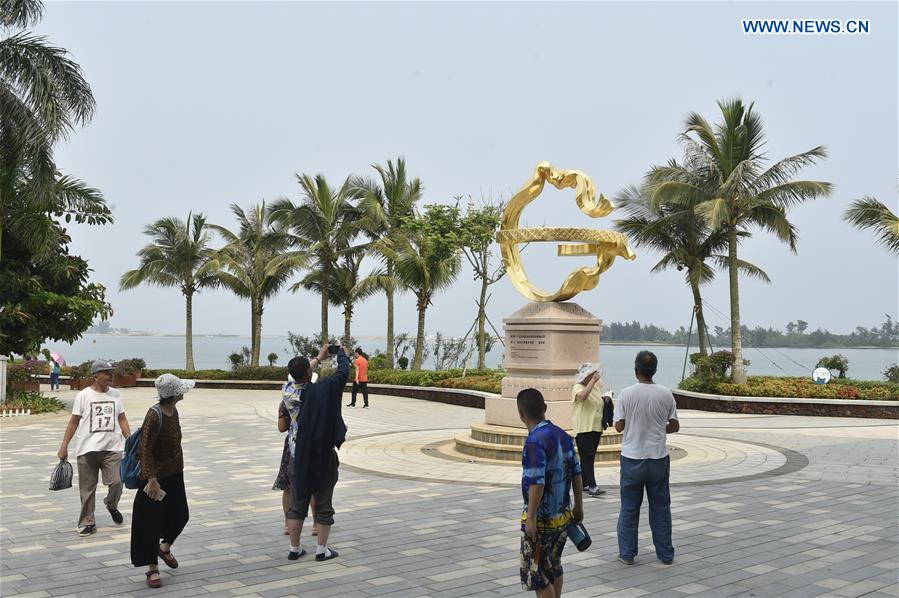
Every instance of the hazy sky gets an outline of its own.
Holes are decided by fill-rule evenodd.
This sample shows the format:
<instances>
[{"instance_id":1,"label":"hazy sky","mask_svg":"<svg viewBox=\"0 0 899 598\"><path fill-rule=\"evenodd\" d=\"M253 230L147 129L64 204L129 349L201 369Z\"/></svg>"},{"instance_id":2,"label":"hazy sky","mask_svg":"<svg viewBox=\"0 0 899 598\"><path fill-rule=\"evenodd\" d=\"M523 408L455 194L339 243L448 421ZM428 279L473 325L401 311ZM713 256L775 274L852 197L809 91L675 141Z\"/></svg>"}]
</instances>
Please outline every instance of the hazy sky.
<instances>
[{"instance_id":1,"label":"hazy sky","mask_svg":"<svg viewBox=\"0 0 899 598\"><path fill-rule=\"evenodd\" d=\"M794 209L789 215L800 231L799 255L760 231L743 244L740 255L767 270L774 284L741 281L743 323L782 327L795 318L842 333L859 324L869 326L897 313L897 261L875 244L873 235L843 224L840 216L850 200L870 194L896 209L897 163L897 7L895 3L393 3L49 3L39 31L72 52L92 85L99 106L95 119L56 152L61 169L101 189L114 209L115 226L73 228L73 251L87 257L115 310L112 325L163 332L183 332L184 300L177 290L146 287L119 293L119 275L138 264L135 252L147 242L141 229L156 218L202 211L213 222L231 226L229 205L300 196L294 173L324 173L334 185L350 174L374 174L369 165L402 155L425 186L425 203L450 202L454 195L508 197L529 179L537 161L585 171L608 197L640 179L648 167L681 155L676 139L690 110L717 121L716 99L737 95L754 102L768 130L767 154L774 160L824 144L831 157L801 176L835 183L834 196ZM659 256L639 248L636 262L618 261L595 289L574 299L606 322L635 319L674 328L688 325L692 299L680 273L649 274ZM870 18L872 32L866 36L751 36L741 33L741 18ZM249 333L249 306L226 291L202 292L194 301L195 333ZM310 333L319 328L319 297L284 291L266 306L263 334ZM467 268L453 289L437 297L428 314L428 332L465 333L475 314L476 284ZM594 222L578 211L571 191L548 190L523 213L527 224L612 227L612 217ZM526 251L528 272L547 289L556 289L580 258L556 258L554 243ZM355 335L383 335L386 300L379 295L357 308ZM497 323L526 302L506 279L495 285L488 315ZM709 304L727 313L727 278L724 272L703 291ZM397 331L415 331L414 300L407 294L397 304ZM342 330L342 315L333 308L331 329ZM728 323L708 312L709 327Z\"/></svg>"}]
</instances>

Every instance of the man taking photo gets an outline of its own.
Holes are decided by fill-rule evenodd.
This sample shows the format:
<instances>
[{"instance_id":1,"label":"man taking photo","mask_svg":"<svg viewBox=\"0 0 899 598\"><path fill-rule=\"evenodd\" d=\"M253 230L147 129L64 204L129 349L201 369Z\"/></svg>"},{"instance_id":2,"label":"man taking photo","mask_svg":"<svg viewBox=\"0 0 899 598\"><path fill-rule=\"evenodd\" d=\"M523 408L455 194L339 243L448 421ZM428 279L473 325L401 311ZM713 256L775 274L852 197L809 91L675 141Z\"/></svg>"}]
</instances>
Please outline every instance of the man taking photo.
<instances>
[{"instance_id":1,"label":"man taking photo","mask_svg":"<svg viewBox=\"0 0 899 598\"><path fill-rule=\"evenodd\" d=\"M336 452L345 440L347 430L341 414L342 393L349 377L350 363L344 348L325 344L316 358L295 357L288 363L288 370L298 386L302 388L303 408L299 419L293 459L290 506L286 515L291 546L288 556L289 560L296 560L305 553L300 544L301 533L311 500L315 499L313 517L318 529L316 561L335 559L339 554L327 545L330 529L334 522L333 492L337 482L339 461ZM333 375L312 382L313 369L330 355L336 356L337 370Z\"/></svg>"}]
</instances>

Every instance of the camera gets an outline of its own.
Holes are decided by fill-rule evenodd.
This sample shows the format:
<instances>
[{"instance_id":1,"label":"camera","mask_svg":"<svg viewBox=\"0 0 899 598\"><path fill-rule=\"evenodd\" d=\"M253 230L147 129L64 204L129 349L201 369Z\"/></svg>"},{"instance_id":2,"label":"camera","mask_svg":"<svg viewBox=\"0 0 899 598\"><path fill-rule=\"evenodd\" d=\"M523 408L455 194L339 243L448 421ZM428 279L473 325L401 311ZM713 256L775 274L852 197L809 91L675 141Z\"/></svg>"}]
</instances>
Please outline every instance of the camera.
<instances>
[{"instance_id":1,"label":"camera","mask_svg":"<svg viewBox=\"0 0 899 598\"><path fill-rule=\"evenodd\" d=\"M338 345L329 345L328 350L329 355L335 355L338 353L340 346Z\"/></svg>"}]
</instances>

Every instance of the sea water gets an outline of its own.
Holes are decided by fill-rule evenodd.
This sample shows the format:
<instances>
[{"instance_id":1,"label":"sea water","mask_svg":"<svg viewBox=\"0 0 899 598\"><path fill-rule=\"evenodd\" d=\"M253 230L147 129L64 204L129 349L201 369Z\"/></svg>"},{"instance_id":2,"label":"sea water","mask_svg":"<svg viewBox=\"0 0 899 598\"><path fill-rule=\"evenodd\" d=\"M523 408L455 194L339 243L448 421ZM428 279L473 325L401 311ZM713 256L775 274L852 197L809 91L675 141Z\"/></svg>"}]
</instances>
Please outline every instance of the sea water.
<instances>
[{"instance_id":1,"label":"sea water","mask_svg":"<svg viewBox=\"0 0 899 598\"><path fill-rule=\"evenodd\" d=\"M810 376L820 357L841 353L849 359L848 376L859 379L882 380L882 373L890 364L899 362L899 349L830 348L826 349L760 348L745 347L743 356L750 361L749 375ZM89 334L72 344L50 343L45 347L62 355L70 365L99 358L116 359L142 357L151 369L180 368L185 367L185 340L183 336L129 336ZM685 346L632 344L624 345L602 343L600 353L606 388L620 389L634 382L633 365L635 355L642 349L652 350L658 356L659 364L656 382L674 387L681 379L686 351ZM193 336L193 349L196 369L230 369L228 355L251 343L248 336ZM293 355L286 336L263 336L261 346L261 363L267 364L267 355L274 352L279 356L276 365L285 365ZM385 339L359 338L359 345L370 355L386 347ZM486 358L488 367L496 367L502 364L503 346L498 341ZM433 368L434 363L432 358L425 361L424 368ZM469 367L476 366L477 353L470 358ZM686 371L689 376L690 366L687 362ZM411 349L406 355L411 360Z\"/></svg>"}]
</instances>

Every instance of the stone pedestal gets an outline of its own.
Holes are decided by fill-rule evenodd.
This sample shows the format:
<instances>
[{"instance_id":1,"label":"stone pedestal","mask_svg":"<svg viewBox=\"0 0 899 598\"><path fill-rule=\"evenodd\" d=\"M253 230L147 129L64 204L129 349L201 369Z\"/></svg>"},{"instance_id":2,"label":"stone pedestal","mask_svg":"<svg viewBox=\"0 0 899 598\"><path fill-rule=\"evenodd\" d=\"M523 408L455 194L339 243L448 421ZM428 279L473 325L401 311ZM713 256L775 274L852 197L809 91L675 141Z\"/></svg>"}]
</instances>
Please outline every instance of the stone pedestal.
<instances>
[{"instance_id":1,"label":"stone pedestal","mask_svg":"<svg viewBox=\"0 0 899 598\"><path fill-rule=\"evenodd\" d=\"M485 422L471 425L471 431L455 436L456 452L485 459L520 462L522 449L528 433L517 412L517 393L524 388L536 388L541 392L547 404L547 418L567 431L571 429L571 393L577 371L582 363L599 361L599 348L601 321L576 303L529 303L504 320L506 334L504 364L508 374L502 381L502 397L488 397L485 401ZM616 461L620 455L621 435L611 428L603 433L595 461Z\"/></svg>"},{"instance_id":2,"label":"stone pedestal","mask_svg":"<svg viewBox=\"0 0 899 598\"><path fill-rule=\"evenodd\" d=\"M583 362L599 362L601 321L576 303L528 303L504 320L506 337L504 364L508 374L502 381L502 398L487 398L485 405L485 422L490 425L524 428L517 413L516 396L523 388L535 388L542 393L547 404L547 418L566 430L571 428L571 391L578 369Z\"/></svg>"}]
</instances>

